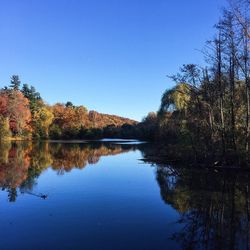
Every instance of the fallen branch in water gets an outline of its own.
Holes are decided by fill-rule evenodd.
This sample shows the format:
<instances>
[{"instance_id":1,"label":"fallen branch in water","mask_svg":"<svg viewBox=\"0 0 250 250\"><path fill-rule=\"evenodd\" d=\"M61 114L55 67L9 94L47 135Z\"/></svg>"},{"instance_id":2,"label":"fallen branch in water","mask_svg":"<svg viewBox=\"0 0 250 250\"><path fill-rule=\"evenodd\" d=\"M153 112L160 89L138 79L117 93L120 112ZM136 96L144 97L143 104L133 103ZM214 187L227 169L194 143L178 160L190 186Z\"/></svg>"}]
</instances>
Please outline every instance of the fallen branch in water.
<instances>
[{"instance_id":1,"label":"fallen branch in water","mask_svg":"<svg viewBox=\"0 0 250 250\"><path fill-rule=\"evenodd\" d=\"M42 199L47 199L48 195L44 194L39 193L41 194L36 194L31 192L25 191L27 192L21 191L22 194L24 194L24 193L32 195L38 197Z\"/></svg>"}]
</instances>

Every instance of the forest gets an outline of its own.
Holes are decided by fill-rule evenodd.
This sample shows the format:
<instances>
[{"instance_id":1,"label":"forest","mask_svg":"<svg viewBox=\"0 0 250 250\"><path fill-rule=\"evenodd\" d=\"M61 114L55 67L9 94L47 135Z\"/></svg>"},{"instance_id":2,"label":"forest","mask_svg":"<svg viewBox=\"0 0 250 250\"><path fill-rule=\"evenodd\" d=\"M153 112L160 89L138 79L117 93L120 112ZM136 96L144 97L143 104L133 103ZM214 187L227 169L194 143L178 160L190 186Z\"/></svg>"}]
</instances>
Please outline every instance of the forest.
<instances>
[{"instance_id":1,"label":"forest","mask_svg":"<svg viewBox=\"0 0 250 250\"><path fill-rule=\"evenodd\" d=\"M83 106L75 106L72 102L62 103L57 103L53 105L47 105L35 88L26 84L21 85L20 79L18 75L12 75L10 86L4 88L0 90L0 138L3 139L60 139L99 139L105 137L130 137L131 129L137 122L129 119L113 115L102 114L95 111L89 111Z\"/></svg>"},{"instance_id":2,"label":"forest","mask_svg":"<svg viewBox=\"0 0 250 250\"><path fill-rule=\"evenodd\" d=\"M148 128L149 136L156 141L166 141L170 144L177 145L179 149L186 151L187 157L192 150L194 158L208 158L227 155L227 159L230 159L238 161L244 159L248 160L249 149L250 121L250 25L250 0L241 0L239 1L229 1L231 7L223 10L222 15L219 21L215 26L216 33L212 39L206 42L204 49L200 52L204 54L204 65L188 64L183 65L178 73L168 77L176 83L174 87L166 90L162 97L160 107L158 113L150 113L143 122L146 128Z\"/></svg>"},{"instance_id":3,"label":"forest","mask_svg":"<svg viewBox=\"0 0 250 250\"><path fill-rule=\"evenodd\" d=\"M239 1L230 1L230 7L223 10L221 18L215 26L216 31L214 37L205 43L205 48L200 52L204 54L204 65L198 65L190 63L182 66L179 73L169 76L170 80L175 82L175 86L163 93L159 110L155 112L151 112L140 122L112 115L101 114L95 111L89 111L83 106L76 106L71 102L48 105L32 85L22 84L17 74L12 76L10 86L2 88L0 92L0 139L10 138L15 139L21 138L36 139L89 139L112 138L134 138L157 142L161 145L170 145L177 152L182 155L190 155L191 151L194 159L204 158L208 159L220 156L230 155L232 159L244 159L248 162L250 135L250 18L250 0L241 0Z\"/></svg>"}]
</instances>

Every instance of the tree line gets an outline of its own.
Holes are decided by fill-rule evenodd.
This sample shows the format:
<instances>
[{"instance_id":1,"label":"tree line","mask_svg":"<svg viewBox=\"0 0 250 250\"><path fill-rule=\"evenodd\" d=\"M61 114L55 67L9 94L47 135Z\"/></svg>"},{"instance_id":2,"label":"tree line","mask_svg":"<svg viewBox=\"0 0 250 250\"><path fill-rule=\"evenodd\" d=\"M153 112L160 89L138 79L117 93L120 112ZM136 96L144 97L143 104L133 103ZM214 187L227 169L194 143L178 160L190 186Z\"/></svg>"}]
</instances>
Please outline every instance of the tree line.
<instances>
[{"instance_id":1,"label":"tree line","mask_svg":"<svg viewBox=\"0 0 250 250\"><path fill-rule=\"evenodd\" d=\"M250 0L239 0L237 1L230 1L230 7L224 10L219 21L215 26L216 32L213 38L207 42L202 52L205 58L204 66L193 64L186 64L181 67L179 73L168 77L176 83L173 88L166 90L162 97L159 111L156 113L150 113L145 119L143 123L148 133L148 137L156 141L164 141L170 143L182 145L190 148L196 155L207 152L211 154L215 154L219 152L223 155L230 153L237 155L249 153L250 133L250 24Z\"/></svg>"},{"instance_id":2,"label":"tree line","mask_svg":"<svg viewBox=\"0 0 250 250\"><path fill-rule=\"evenodd\" d=\"M48 105L34 87L27 84L22 85L18 75L13 75L11 78L10 85L1 89L0 92L0 139L14 138L31 139L31 138L40 139L97 139L105 137L133 137L132 132L132 127L138 122L129 119L113 115L102 114L95 111L89 111L83 106L75 106L72 102L62 103L57 103L54 105Z\"/></svg>"}]
</instances>

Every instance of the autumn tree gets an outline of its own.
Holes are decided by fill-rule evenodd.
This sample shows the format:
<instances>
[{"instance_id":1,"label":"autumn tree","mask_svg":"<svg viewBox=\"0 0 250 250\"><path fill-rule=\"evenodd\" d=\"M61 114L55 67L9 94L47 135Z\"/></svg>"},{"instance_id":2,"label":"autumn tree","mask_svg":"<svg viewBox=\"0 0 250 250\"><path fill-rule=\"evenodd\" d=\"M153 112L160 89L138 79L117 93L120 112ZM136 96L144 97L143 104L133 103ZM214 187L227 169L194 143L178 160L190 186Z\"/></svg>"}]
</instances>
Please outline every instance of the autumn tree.
<instances>
[{"instance_id":1,"label":"autumn tree","mask_svg":"<svg viewBox=\"0 0 250 250\"><path fill-rule=\"evenodd\" d=\"M54 116L54 120L52 129L57 135L61 129L61 134L62 134L66 137L77 137L77 136L79 132L82 127L87 127L88 119L88 115L87 110L84 106L80 106L66 105L58 103L53 106L52 107L52 111Z\"/></svg>"},{"instance_id":2,"label":"autumn tree","mask_svg":"<svg viewBox=\"0 0 250 250\"><path fill-rule=\"evenodd\" d=\"M0 116L0 141L5 139L6 138L10 137L11 135L9 123L9 119L8 118L1 115Z\"/></svg>"},{"instance_id":3,"label":"autumn tree","mask_svg":"<svg viewBox=\"0 0 250 250\"><path fill-rule=\"evenodd\" d=\"M53 121L54 117L50 107L42 103L41 103L39 108L38 109L34 111L33 115L32 124L34 132L33 134L37 137L48 138L49 134L49 128Z\"/></svg>"},{"instance_id":4,"label":"autumn tree","mask_svg":"<svg viewBox=\"0 0 250 250\"><path fill-rule=\"evenodd\" d=\"M31 119L31 115L29 107L29 102L27 98L25 98L21 92L13 89L13 90L8 91L10 90L4 91L3 89L0 93L0 113L4 118L8 118L9 119L9 123L10 129L13 135L28 135L31 131L31 125L30 127Z\"/></svg>"}]
</instances>

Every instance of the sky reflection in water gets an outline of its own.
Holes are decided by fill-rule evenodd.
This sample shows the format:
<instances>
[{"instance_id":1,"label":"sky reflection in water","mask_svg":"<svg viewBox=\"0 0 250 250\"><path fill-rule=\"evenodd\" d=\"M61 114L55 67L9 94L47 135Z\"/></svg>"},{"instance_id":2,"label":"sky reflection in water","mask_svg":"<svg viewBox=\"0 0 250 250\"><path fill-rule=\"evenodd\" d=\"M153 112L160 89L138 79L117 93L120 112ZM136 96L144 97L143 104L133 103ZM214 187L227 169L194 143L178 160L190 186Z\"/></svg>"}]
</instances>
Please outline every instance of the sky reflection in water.
<instances>
[{"instance_id":1,"label":"sky reflection in water","mask_svg":"<svg viewBox=\"0 0 250 250\"><path fill-rule=\"evenodd\" d=\"M38 144L24 143L0 144L0 218L1 227L0 242L0 249L136 249L242 249L249 248L250 230L250 194L249 189L250 175L248 171L237 171L233 169L222 170L191 168L182 163L160 164L152 163L152 159L160 159L159 153L165 150L156 145L144 144L119 144L115 142L96 142L91 144L87 143L76 144L72 143L48 143ZM142 157L147 160L141 162Z\"/></svg>"},{"instance_id":2,"label":"sky reflection in water","mask_svg":"<svg viewBox=\"0 0 250 250\"><path fill-rule=\"evenodd\" d=\"M18 143L10 145L1 145L0 185L3 189L0 193L0 220L3 230L0 237L0 248L34 248L38 249L51 248L112 249L161 249L165 247L175 248L177 243L169 239L173 231L177 227L175 223L178 217L174 209L164 203L161 197L159 187L155 178L155 168L138 160L142 155L135 145L121 145L109 143L81 144L43 144L37 145Z\"/></svg>"}]
</instances>

